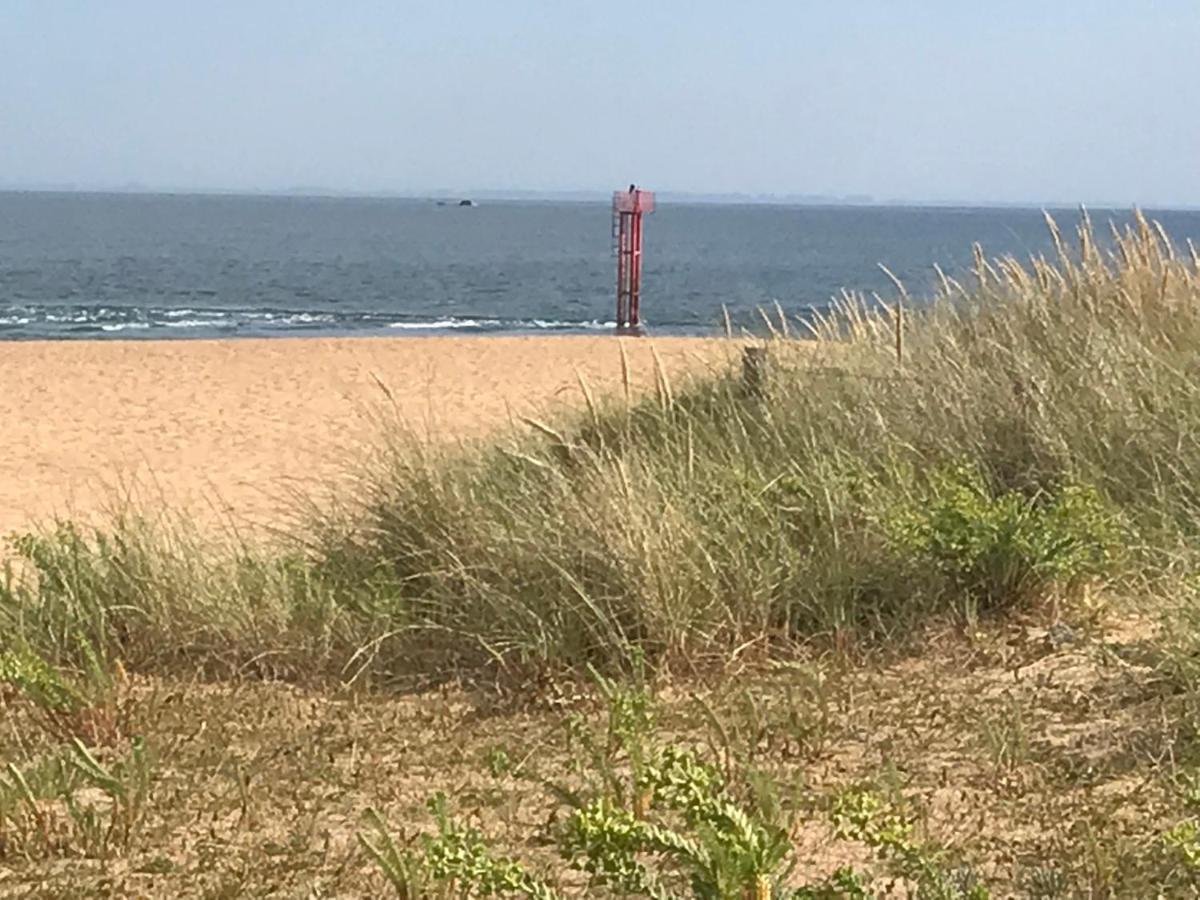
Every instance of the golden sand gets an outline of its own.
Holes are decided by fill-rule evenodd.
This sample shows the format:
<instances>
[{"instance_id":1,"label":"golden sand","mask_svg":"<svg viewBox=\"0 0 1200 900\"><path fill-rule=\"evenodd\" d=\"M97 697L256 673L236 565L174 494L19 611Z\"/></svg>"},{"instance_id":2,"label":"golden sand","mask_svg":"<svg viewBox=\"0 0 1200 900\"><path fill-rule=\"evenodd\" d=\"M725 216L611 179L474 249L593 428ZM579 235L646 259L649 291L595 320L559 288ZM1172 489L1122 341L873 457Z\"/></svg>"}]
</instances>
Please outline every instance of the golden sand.
<instances>
[{"instance_id":1,"label":"golden sand","mask_svg":"<svg viewBox=\"0 0 1200 900\"><path fill-rule=\"evenodd\" d=\"M372 439L381 409L437 440L477 437L521 415L545 414L550 406L580 400L577 371L596 393L621 391L621 345L627 351L634 386L644 388L654 381L653 347L670 377L725 360L728 346L719 341L683 338L631 339L608 336L302 338L166 341L29 342L0 344L0 534L54 515L90 518L102 513L118 495L136 486L139 503L166 503L205 518L263 523L279 514L290 486L316 484L342 473Z\"/></svg>"}]
</instances>

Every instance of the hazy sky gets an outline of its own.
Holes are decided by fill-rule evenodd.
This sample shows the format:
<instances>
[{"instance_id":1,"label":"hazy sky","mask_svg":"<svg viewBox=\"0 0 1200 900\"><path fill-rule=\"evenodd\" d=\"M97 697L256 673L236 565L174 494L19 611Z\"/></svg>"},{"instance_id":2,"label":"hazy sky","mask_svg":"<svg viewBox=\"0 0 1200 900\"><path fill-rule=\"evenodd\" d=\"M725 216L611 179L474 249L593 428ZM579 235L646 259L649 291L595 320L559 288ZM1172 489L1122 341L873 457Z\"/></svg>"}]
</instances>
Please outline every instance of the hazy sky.
<instances>
[{"instance_id":1,"label":"hazy sky","mask_svg":"<svg viewBox=\"0 0 1200 900\"><path fill-rule=\"evenodd\" d=\"M1200 204L1200 3L1195 0L714 0L390 0L0 0L0 185L72 183L82 186L260 189L318 186L337 190L610 189L630 181L676 191L870 194L880 199Z\"/></svg>"}]
</instances>

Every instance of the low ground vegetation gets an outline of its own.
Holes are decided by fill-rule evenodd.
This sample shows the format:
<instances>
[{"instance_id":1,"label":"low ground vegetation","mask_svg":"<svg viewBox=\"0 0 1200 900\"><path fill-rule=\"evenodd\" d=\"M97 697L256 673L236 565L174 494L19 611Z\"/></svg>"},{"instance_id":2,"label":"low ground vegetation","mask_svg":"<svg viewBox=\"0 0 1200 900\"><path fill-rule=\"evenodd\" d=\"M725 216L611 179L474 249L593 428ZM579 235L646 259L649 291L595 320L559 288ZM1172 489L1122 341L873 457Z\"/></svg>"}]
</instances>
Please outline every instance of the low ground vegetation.
<instances>
[{"instance_id":1,"label":"low ground vegetation","mask_svg":"<svg viewBox=\"0 0 1200 900\"><path fill-rule=\"evenodd\" d=\"M1054 260L977 259L962 282L941 275L933 298L841 296L831 312L801 324L771 319L764 377L746 380L737 367L639 397L597 398L581 383L584 410L574 419L536 422L475 448L440 451L393 431L340 502L309 509L276 544L218 543L181 522L127 512L99 531L64 523L14 538L0 590L0 685L6 710L0 765L0 887L32 895L395 896L921 897L1186 895L1200 885L1200 745L1196 745L1200 494L1200 260L1138 215L1128 230L1099 240L1087 220Z\"/></svg>"}]
</instances>

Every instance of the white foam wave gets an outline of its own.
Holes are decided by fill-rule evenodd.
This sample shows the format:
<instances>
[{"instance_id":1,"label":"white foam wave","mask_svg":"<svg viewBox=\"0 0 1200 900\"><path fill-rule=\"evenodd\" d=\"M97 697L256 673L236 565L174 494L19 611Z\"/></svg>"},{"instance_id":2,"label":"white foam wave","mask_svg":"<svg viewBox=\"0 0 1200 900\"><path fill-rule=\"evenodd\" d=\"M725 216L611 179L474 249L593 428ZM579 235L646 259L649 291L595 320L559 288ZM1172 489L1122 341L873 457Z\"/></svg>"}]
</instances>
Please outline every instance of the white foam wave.
<instances>
[{"instance_id":1,"label":"white foam wave","mask_svg":"<svg viewBox=\"0 0 1200 900\"><path fill-rule=\"evenodd\" d=\"M612 329L616 327L616 322L602 322L597 320L579 321L566 321L537 319L525 320L476 319L443 318L433 320L398 322L387 323L389 328L407 330L483 329L540 330L591 330Z\"/></svg>"},{"instance_id":2,"label":"white foam wave","mask_svg":"<svg viewBox=\"0 0 1200 900\"><path fill-rule=\"evenodd\" d=\"M527 323L523 322L515 323L517 327L533 327L541 329L572 330L583 330L612 329L616 328L616 322L601 322L597 320L570 322L536 319Z\"/></svg>"},{"instance_id":3,"label":"white foam wave","mask_svg":"<svg viewBox=\"0 0 1200 900\"><path fill-rule=\"evenodd\" d=\"M393 322L388 324L389 328L412 330L456 329L467 328L492 328L501 326L505 323L498 320L457 319L451 318L434 320L407 322Z\"/></svg>"},{"instance_id":4,"label":"white foam wave","mask_svg":"<svg viewBox=\"0 0 1200 900\"><path fill-rule=\"evenodd\" d=\"M165 321L160 323L162 327L177 328L191 328L200 327L223 328L236 328L238 324L234 321L225 319L177 319L173 321Z\"/></svg>"},{"instance_id":5,"label":"white foam wave","mask_svg":"<svg viewBox=\"0 0 1200 900\"><path fill-rule=\"evenodd\" d=\"M267 309L183 307L171 308L100 306L91 308L67 305L42 307L13 304L0 307L0 327L4 327L7 335L28 329L55 335L160 331L234 333L266 333L321 329L357 332L385 329L407 332L469 331L478 332L589 332L615 329L615 322L595 319L572 321L540 318L514 319L483 317L433 316L427 319L396 320L381 312L337 312Z\"/></svg>"},{"instance_id":6,"label":"white foam wave","mask_svg":"<svg viewBox=\"0 0 1200 900\"><path fill-rule=\"evenodd\" d=\"M288 313L266 312L264 313L248 313L244 316L250 320L257 319L284 324L300 324L327 323L336 321L336 317L330 314L308 313Z\"/></svg>"}]
</instances>

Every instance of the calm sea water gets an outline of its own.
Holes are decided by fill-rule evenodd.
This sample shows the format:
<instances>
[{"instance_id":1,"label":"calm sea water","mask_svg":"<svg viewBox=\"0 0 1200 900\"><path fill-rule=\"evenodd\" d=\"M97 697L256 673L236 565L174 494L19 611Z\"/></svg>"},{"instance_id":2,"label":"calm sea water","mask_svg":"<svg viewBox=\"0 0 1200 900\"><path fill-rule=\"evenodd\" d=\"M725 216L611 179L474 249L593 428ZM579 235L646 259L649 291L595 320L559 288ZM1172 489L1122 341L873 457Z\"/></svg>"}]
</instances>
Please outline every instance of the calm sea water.
<instances>
[{"instance_id":1,"label":"calm sea water","mask_svg":"<svg viewBox=\"0 0 1200 900\"><path fill-rule=\"evenodd\" d=\"M0 338L193 337L311 333L570 332L611 329L614 303L609 211L602 203L489 203L468 209L410 200L221 196L0 193ZM1038 210L917 208L839 208L664 204L647 221L642 314L651 333L697 333L719 329L724 304L738 322L753 322L756 308L777 303L793 314L826 303L838 289L887 290L877 263L885 263L918 294L930 285L933 262L952 272L970 265L972 241L981 241L989 254L1044 252L1049 245ZM1175 239L1200 241L1200 212L1155 213ZM1092 211L1098 224L1127 214ZM1076 220L1074 211L1055 214L1064 226Z\"/></svg>"}]
</instances>

